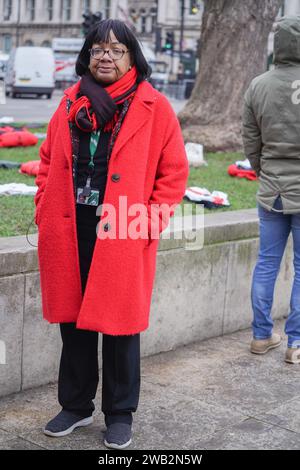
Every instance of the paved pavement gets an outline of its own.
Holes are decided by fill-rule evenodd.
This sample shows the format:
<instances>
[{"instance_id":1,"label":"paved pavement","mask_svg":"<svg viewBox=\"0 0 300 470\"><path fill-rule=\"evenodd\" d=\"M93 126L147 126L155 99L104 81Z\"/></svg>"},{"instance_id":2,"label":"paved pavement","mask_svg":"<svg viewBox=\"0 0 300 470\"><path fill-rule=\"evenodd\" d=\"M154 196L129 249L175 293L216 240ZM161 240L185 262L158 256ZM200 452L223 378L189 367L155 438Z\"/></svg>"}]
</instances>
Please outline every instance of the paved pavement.
<instances>
[{"instance_id":1,"label":"paved pavement","mask_svg":"<svg viewBox=\"0 0 300 470\"><path fill-rule=\"evenodd\" d=\"M11 117L15 120L13 122L41 123L48 122L55 111L63 94L61 90L55 90L53 94L52 99L48 100L45 96L37 98L34 96L24 96L21 98L14 98L6 97L6 104L0 104L0 118Z\"/></svg>"},{"instance_id":2,"label":"paved pavement","mask_svg":"<svg viewBox=\"0 0 300 470\"><path fill-rule=\"evenodd\" d=\"M14 122L41 123L49 122L51 117L57 108L63 94L63 90L55 90L51 99L49 101L45 96L37 98L34 96L22 96L24 97L14 99L9 97L6 98L6 103L2 104L0 98L0 118L7 117L13 117ZM182 100L170 99L170 101L176 113L177 113L182 109L186 102L186 100Z\"/></svg>"},{"instance_id":3,"label":"paved pavement","mask_svg":"<svg viewBox=\"0 0 300 470\"><path fill-rule=\"evenodd\" d=\"M247 330L233 334L189 345L176 350L142 359L142 384L139 408L134 417L134 440L131 449L195 450L210 449L300 449L300 366L287 364L283 361L286 343L264 356L252 356L248 350L251 333ZM89 427L75 430L71 435L60 439L43 436L42 426L59 411L56 399L56 385L50 385L0 399L0 449L103 449L102 438L105 427L100 409L101 385L95 402L97 409L94 423ZM284 325L282 321L276 323L275 331L283 331Z\"/></svg>"}]
</instances>

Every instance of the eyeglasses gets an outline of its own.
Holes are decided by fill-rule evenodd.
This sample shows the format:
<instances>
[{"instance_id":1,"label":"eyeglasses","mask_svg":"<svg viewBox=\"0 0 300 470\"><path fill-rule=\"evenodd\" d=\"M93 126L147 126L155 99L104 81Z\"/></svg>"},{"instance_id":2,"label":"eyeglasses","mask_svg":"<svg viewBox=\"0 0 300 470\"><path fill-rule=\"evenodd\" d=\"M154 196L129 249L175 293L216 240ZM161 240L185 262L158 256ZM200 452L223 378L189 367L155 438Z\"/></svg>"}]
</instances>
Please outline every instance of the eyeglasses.
<instances>
[{"instance_id":1,"label":"eyeglasses","mask_svg":"<svg viewBox=\"0 0 300 470\"><path fill-rule=\"evenodd\" d=\"M100 48L93 48L89 49L90 54L92 58L97 59L101 59L104 57L105 53L108 53L109 57L114 61L119 60L122 58L125 53L129 52L129 50L123 50L119 48L106 49L102 48L98 47Z\"/></svg>"}]
</instances>

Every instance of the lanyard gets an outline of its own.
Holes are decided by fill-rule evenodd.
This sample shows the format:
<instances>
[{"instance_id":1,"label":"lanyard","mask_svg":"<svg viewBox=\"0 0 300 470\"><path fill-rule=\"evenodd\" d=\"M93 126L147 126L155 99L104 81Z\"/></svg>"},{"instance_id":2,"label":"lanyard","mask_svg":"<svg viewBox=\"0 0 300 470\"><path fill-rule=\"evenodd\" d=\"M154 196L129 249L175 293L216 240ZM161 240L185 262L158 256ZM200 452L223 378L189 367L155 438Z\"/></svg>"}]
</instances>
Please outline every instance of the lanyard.
<instances>
[{"instance_id":1,"label":"lanyard","mask_svg":"<svg viewBox=\"0 0 300 470\"><path fill-rule=\"evenodd\" d=\"M94 165L93 160L93 158L97 148L101 130L99 128L99 130L91 132L90 141L90 156L91 154L89 165L91 164L92 166Z\"/></svg>"},{"instance_id":2,"label":"lanyard","mask_svg":"<svg viewBox=\"0 0 300 470\"><path fill-rule=\"evenodd\" d=\"M83 196L86 197L90 195L91 193L91 185L90 187L92 176L94 172L95 165L93 160L98 144L100 136L101 131L99 128L99 130L91 132L89 149L90 147L90 160L88 164L88 171L89 175L87 178L86 184L84 188L83 189Z\"/></svg>"}]
</instances>

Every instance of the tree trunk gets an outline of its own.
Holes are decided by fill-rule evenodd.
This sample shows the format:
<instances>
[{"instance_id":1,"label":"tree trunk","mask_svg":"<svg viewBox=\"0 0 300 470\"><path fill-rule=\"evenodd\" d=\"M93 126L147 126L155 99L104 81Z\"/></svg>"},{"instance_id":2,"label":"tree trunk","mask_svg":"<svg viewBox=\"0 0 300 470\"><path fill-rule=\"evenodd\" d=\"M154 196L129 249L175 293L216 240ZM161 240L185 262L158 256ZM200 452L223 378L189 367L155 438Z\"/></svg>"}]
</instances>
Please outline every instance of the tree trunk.
<instances>
[{"instance_id":1,"label":"tree trunk","mask_svg":"<svg viewBox=\"0 0 300 470\"><path fill-rule=\"evenodd\" d=\"M251 80L256 76L266 71L268 37L283 0L204 0L205 6L202 21L200 56L200 70L190 99L178 116L181 124L185 141L202 143L207 151L233 151L240 150L242 146L241 129L241 118L244 94Z\"/></svg>"}]
</instances>

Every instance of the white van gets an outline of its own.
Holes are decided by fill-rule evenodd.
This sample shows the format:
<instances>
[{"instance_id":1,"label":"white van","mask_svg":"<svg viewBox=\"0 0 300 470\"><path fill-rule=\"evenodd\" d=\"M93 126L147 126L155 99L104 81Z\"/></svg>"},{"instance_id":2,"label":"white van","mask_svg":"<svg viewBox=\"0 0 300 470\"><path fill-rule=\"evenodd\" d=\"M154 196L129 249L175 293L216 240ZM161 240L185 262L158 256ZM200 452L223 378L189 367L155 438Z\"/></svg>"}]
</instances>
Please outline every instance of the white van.
<instances>
[{"instance_id":1,"label":"white van","mask_svg":"<svg viewBox=\"0 0 300 470\"><path fill-rule=\"evenodd\" d=\"M5 79L6 91L7 97L10 93L13 98L21 94L34 94L40 96L46 94L49 100L55 87L55 61L52 49L47 47L35 47L31 46L27 47L18 47L12 50L8 61Z\"/></svg>"}]
</instances>

